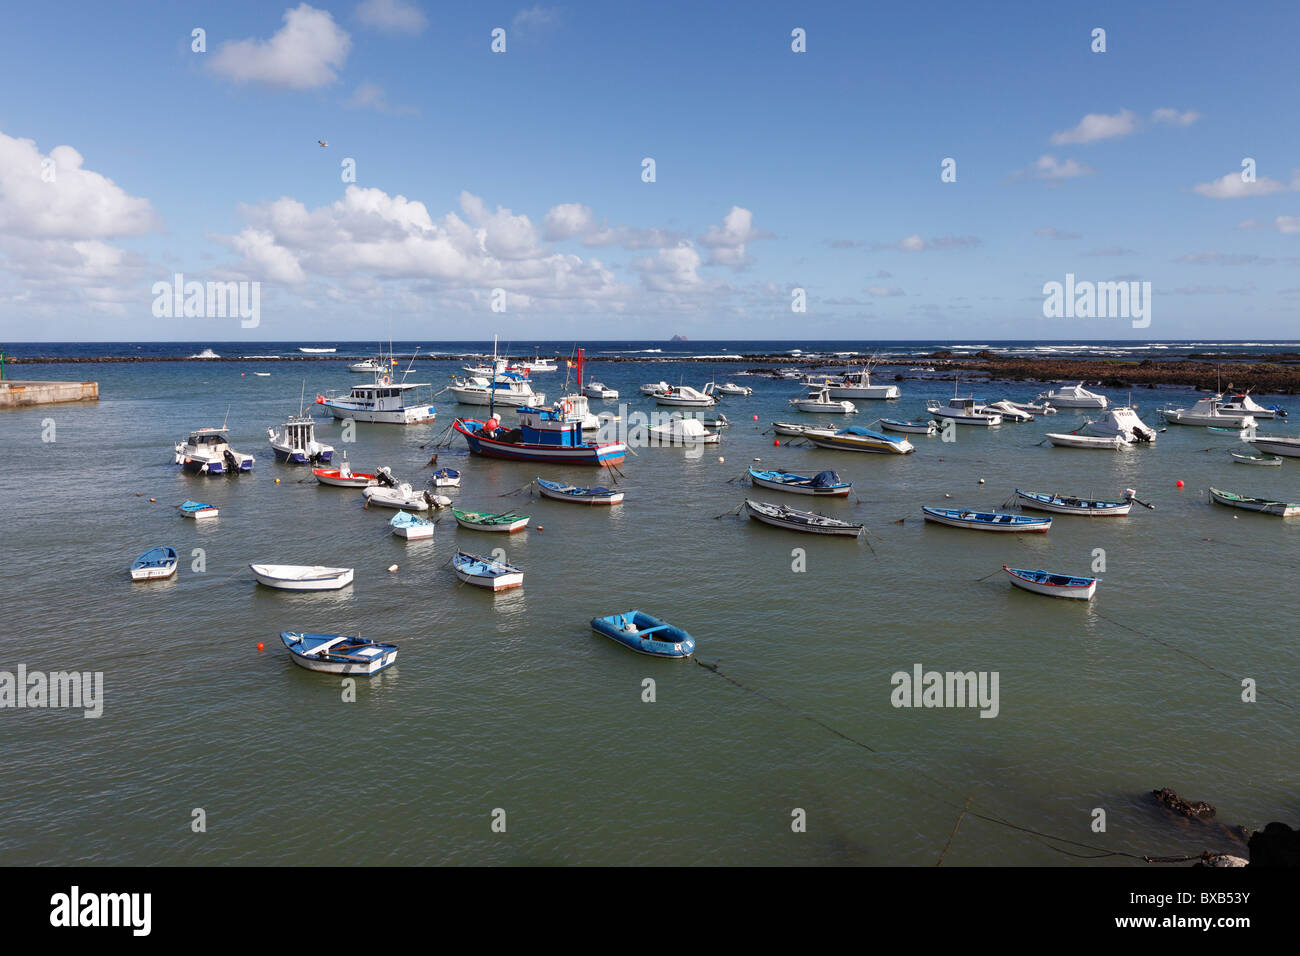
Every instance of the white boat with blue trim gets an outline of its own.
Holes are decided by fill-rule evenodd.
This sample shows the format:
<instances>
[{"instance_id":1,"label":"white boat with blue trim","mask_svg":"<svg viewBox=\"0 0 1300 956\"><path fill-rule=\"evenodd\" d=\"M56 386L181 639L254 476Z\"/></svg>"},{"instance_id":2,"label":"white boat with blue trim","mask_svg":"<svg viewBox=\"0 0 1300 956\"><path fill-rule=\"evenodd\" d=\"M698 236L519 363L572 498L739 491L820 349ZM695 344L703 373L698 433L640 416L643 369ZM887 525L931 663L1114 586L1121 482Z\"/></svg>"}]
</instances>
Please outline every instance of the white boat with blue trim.
<instances>
[{"instance_id":1,"label":"white boat with blue trim","mask_svg":"<svg viewBox=\"0 0 1300 956\"><path fill-rule=\"evenodd\" d=\"M178 566L178 556L175 548L168 546L158 546L143 553L130 565L130 573L133 581L159 580L168 578L177 573Z\"/></svg>"},{"instance_id":2,"label":"white boat with blue trim","mask_svg":"<svg viewBox=\"0 0 1300 956\"><path fill-rule=\"evenodd\" d=\"M312 671L335 674L371 676L394 664L398 651L398 645L378 642L356 636L317 633L281 632L281 638L295 664Z\"/></svg>"},{"instance_id":3,"label":"white boat with blue trim","mask_svg":"<svg viewBox=\"0 0 1300 956\"><path fill-rule=\"evenodd\" d=\"M1022 589L1055 598L1085 600L1091 600L1095 593L1099 578L1076 576L1039 570L1016 569L1003 565L1002 570L1009 575L1012 584Z\"/></svg>"},{"instance_id":4,"label":"white boat with blue trim","mask_svg":"<svg viewBox=\"0 0 1300 956\"><path fill-rule=\"evenodd\" d=\"M524 575L523 570L506 562L468 553L458 550L453 556L452 563L455 574L462 582L494 591L507 590L522 586Z\"/></svg>"},{"instance_id":5,"label":"white boat with blue trim","mask_svg":"<svg viewBox=\"0 0 1300 956\"><path fill-rule=\"evenodd\" d=\"M922 510L926 521L966 529L999 532L1046 532L1050 529L1053 519L1049 517L1036 517L1019 514L975 511L966 509L940 508L925 506Z\"/></svg>"}]
</instances>

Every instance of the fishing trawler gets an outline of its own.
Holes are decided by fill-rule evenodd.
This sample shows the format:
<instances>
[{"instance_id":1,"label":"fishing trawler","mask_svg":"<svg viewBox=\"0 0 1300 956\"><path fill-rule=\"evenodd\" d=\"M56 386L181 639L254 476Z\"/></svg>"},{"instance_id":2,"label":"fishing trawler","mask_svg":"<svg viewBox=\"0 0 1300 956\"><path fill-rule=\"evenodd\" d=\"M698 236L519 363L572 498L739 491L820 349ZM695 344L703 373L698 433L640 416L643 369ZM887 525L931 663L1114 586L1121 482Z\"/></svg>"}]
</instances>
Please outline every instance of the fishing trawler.
<instances>
[{"instance_id":1,"label":"fishing trawler","mask_svg":"<svg viewBox=\"0 0 1300 956\"><path fill-rule=\"evenodd\" d=\"M326 408L335 418L366 422L411 425L432 422L436 417L431 383L409 383L404 380L411 370L410 365L399 382L381 366L371 383L355 385L345 393L336 391L317 396L316 402ZM411 366L416 358L412 355Z\"/></svg>"}]
</instances>

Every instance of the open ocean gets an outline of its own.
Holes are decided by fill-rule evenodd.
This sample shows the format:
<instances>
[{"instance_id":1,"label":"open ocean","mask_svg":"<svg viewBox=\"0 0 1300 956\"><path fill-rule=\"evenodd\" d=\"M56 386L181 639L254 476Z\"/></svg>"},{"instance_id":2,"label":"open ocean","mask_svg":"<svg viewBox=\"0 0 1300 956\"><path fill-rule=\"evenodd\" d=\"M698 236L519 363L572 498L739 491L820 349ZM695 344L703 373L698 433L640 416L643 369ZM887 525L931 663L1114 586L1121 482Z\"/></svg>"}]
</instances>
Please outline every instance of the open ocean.
<instances>
[{"instance_id":1,"label":"open ocean","mask_svg":"<svg viewBox=\"0 0 1300 956\"><path fill-rule=\"evenodd\" d=\"M437 422L413 428L359 423L352 444L320 413L317 432L361 471L388 464L398 477L422 486L430 456L464 472L457 505L532 514L529 530L509 537L460 530L446 511L432 541L406 542L389 534L390 509L363 509L360 492L317 486L307 467L276 464L266 434L317 393L363 381L342 359L377 353L378 342L9 344L5 353L47 356L283 356L283 361L12 365L6 378L98 380L101 401L0 412L0 518L6 549L1 669L103 671L104 715L34 708L1 711L0 788L4 793L3 864L935 864L969 800L943 864L1131 865L1131 854L1194 855L1205 849L1244 851L1221 826L1176 823L1148 798L1161 786L1217 806L1219 823L1252 827L1298 817L1300 658L1294 623L1300 523L1208 504L1206 487L1300 502L1300 458L1271 469L1233 465L1234 435L1172 425L1154 445L1109 453L1049 447L1043 433L1073 430L1085 416L1070 410L1026 424L959 429L956 443L914 435L915 455L879 456L773 444L772 420L831 421L788 408L800 387L693 357L802 351L917 358L938 348L1122 358L1299 351L1298 343L590 343L586 376L618 389L630 411L655 412L642 382L733 380L756 391L718 406L735 423L701 456L680 448L637 448L616 474L470 458L461 439L434 448L462 407L440 394ZM923 524L922 504L994 509L1018 488L1115 499L1129 487L1155 506L1115 520L1058 516L1048 535L1002 536ZM339 679L296 668L279 642L280 630L355 632L400 644L399 662L343 701ZM925 670L999 672L1000 710L893 708L891 674ZM696 661L648 660L591 633L590 618L637 607L694 634ZM258 456L254 473L235 479L184 476L173 463L173 446L192 429L229 422L233 447ZM866 522L861 541L794 534L731 515L747 495ZM1056 602L1011 588L1001 565L1089 574L1101 548L1106 567L1092 603ZM255 584L249 562L355 566L355 584L341 592L295 595ZM830 502L751 488L739 477L755 462L804 473L835 468L855 493ZM457 546L486 553L499 546L526 571L523 589L497 595L459 584L447 563ZM842 424L925 417L924 400L951 396L952 381L905 377L900 401L864 402ZM539 474L589 486L616 480L627 501L615 509L583 508L515 493ZM133 585L126 568L139 552L166 543L182 554L177 578ZM1184 388L1134 391L1142 419L1202 396ZM399 356L487 351L489 343L396 342ZM1033 398L1039 386L991 382L961 388L985 400ZM409 379L444 387L461 362L418 361ZM1292 423L1262 423L1261 433L1300 436L1300 398L1255 396L1291 408ZM218 505L220 518L197 525L174 508L188 497ZM512 342L510 355L569 354L571 346ZM300 346L339 348L330 361L292 362ZM560 395L564 370L535 377L549 398ZM677 359L675 364L599 361L605 356ZM1242 701L1245 679L1258 683L1258 702ZM791 832L795 810L806 811L807 832ZM1092 831L1095 808L1106 810L1106 831ZM642 702L644 679L655 680L655 702ZM196 808L206 815L206 833L191 831ZM506 811L506 833L491 828L496 809Z\"/></svg>"}]
</instances>

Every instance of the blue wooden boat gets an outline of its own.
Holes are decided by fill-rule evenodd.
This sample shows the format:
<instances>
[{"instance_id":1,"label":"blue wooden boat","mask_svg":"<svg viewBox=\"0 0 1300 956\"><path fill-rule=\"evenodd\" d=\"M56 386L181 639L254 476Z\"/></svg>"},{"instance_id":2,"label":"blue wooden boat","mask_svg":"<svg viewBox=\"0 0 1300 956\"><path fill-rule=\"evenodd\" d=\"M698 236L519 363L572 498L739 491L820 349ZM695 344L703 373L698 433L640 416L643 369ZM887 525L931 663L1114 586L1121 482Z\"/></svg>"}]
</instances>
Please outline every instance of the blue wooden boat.
<instances>
[{"instance_id":1,"label":"blue wooden boat","mask_svg":"<svg viewBox=\"0 0 1300 956\"><path fill-rule=\"evenodd\" d=\"M1081 600L1090 600L1095 593L1099 579L1097 578L1054 573L1043 570L1031 570L1011 568L1005 565L1001 569L1009 575L1011 582L1016 586L1028 591L1052 597Z\"/></svg>"},{"instance_id":2,"label":"blue wooden boat","mask_svg":"<svg viewBox=\"0 0 1300 956\"><path fill-rule=\"evenodd\" d=\"M504 561L499 561L458 550L453 556L452 562L456 576L463 582L494 591L505 590L522 586L524 574L523 570Z\"/></svg>"},{"instance_id":3,"label":"blue wooden boat","mask_svg":"<svg viewBox=\"0 0 1300 956\"><path fill-rule=\"evenodd\" d=\"M403 510L399 510L389 523L394 535L408 539L432 538L434 534L435 522Z\"/></svg>"},{"instance_id":4,"label":"blue wooden boat","mask_svg":"<svg viewBox=\"0 0 1300 956\"><path fill-rule=\"evenodd\" d=\"M183 516L197 520L217 517L219 512L217 508L212 505L191 500L187 500L178 507Z\"/></svg>"},{"instance_id":5,"label":"blue wooden boat","mask_svg":"<svg viewBox=\"0 0 1300 956\"><path fill-rule=\"evenodd\" d=\"M382 643L356 636L316 633L281 632L282 641L296 664L310 670L335 674L372 676L395 662L399 646L394 644Z\"/></svg>"},{"instance_id":6,"label":"blue wooden boat","mask_svg":"<svg viewBox=\"0 0 1300 956\"><path fill-rule=\"evenodd\" d=\"M690 657L695 648L694 639L685 631L637 610L592 619L591 626L594 631L613 640L634 651L655 657L682 658Z\"/></svg>"},{"instance_id":7,"label":"blue wooden boat","mask_svg":"<svg viewBox=\"0 0 1300 956\"><path fill-rule=\"evenodd\" d=\"M823 471L811 477L783 471L766 471L754 469L751 465L749 472L750 481L756 486L800 494L827 497L848 496L853 488L851 483L842 481L835 471Z\"/></svg>"},{"instance_id":8,"label":"blue wooden boat","mask_svg":"<svg viewBox=\"0 0 1300 956\"><path fill-rule=\"evenodd\" d=\"M1052 518L1031 516L1018 514L974 511L964 509L934 508L926 506L922 508L925 520L955 527L977 530L1008 532L1048 532L1052 523Z\"/></svg>"},{"instance_id":9,"label":"blue wooden boat","mask_svg":"<svg viewBox=\"0 0 1300 956\"><path fill-rule=\"evenodd\" d=\"M584 488L536 477L541 495L553 499L591 505L618 505L624 500L624 492L612 490L604 487Z\"/></svg>"},{"instance_id":10,"label":"blue wooden boat","mask_svg":"<svg viewBox=\"0 0 1300 956\"><path fill-rule=\"evenodd\" d=\"M461 472L455 469L444 467L435 471L431 479L430 484L434 487L459 487L461 482Z\"/></svg>"},{"instance_id":11,"label":"blue wooden boat","mask_svg":"<svg viewBox=\"0 0 1300 956\"><path fill-rule=\"evenodd\" d=\"M175 574L178 567L178 558L176 550L169 546L161 546L150 549L139 556L130 567L131 576L133 581L165 579Z\"/></svg>"},{"instance_id":12,"label":"blue wooden boat","mask_svg":"<svg viewBox=\"0 0 1300 956\"><path fill-rule=\"evenodd\" d=\"M833 449L880 453L907 454L915 450L914 446L905 438L900 435L888 435L858 426L850 426L837 431L827 428L809 428L802 433L804 437L819 447Z\"/></svg>"}]
</instances>

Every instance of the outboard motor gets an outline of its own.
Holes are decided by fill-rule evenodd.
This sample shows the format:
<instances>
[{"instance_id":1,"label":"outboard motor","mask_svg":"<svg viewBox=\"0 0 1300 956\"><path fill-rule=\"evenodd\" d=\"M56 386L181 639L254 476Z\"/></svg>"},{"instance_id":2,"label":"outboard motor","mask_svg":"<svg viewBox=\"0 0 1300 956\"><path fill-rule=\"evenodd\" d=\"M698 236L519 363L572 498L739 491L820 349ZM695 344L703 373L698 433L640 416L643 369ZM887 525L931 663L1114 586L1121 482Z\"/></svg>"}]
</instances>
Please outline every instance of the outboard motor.
<instances>
[{"instance_id":1,"label":"outboard motor","mask_svg":"<svg viewBox=\"0 0 1300 956\"><path fill-rule=\"evenodd\" d=\"M396 482L388 466L381 466L376 473L376 477L380 483L390 488L395 487Z\"/></svg>"},{"instance_id":2,"label":"outboard motor","mask_svg":"<svg viewBox=\"0 0 1300 956\"><path fill-rule=\"evenodd\" d=\"M229 474L237 475L240 470L238 461L229 449L223 450L223 457Z\"/></svg>"}]
</instances>

